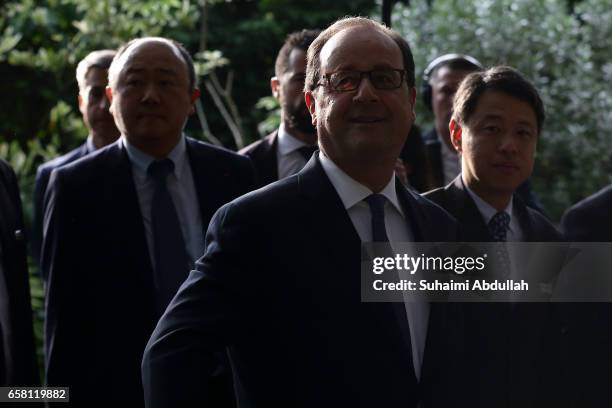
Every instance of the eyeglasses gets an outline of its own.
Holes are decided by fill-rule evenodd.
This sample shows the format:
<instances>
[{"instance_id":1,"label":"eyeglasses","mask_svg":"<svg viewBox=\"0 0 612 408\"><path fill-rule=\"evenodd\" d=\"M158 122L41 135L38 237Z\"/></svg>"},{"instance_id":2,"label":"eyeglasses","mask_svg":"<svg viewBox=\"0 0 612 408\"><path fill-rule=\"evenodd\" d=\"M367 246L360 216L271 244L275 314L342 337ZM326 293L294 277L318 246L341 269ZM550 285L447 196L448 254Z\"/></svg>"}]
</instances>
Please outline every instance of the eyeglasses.
<instances>
[{"instance_id":1,"label":"eyeglasses","mask_svg":"<svg viewBox=\"0 0 612 408\"><path fill-rule=\"evenodd\" d=\"M358 88L364 76L367 76L370 82L376 89L385 90L397 89L401 86L405 76L405 70L395 69L376 69L369 71L339 71L323 75L324 84L320 83L316 86L323 85L334 91L341 92L355 91Z\"/></svg>"}]
</instances>

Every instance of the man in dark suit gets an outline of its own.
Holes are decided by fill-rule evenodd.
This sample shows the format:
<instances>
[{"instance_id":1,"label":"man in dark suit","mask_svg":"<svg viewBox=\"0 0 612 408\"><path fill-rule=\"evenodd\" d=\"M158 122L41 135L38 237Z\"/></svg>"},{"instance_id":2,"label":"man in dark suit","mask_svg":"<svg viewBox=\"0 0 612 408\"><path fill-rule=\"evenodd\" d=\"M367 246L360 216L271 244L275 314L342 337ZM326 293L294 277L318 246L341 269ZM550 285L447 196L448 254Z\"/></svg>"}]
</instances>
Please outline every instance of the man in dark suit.
<instances>
[{"instance_id":1,"label":"man in dark suit","mask_svg":"<svg viewBox=\"0 0 612 408\"><path fill-rule=\"evenodd\" d=\"M461 160L451 143L449 125L453 109L453 99L462 80L471 73L483 70L483 66L478 60L471 56L463 54L452 53L440 56L431 61L424 71L422 97L424 105L434 114L434 127L422 135L425 148L427 179L433 188L445 186L455 179L461 171ZM531 187L529 177L514 192L529 206L543 213L543 208L533 193Z\"/></svg>"},{"instance_id":2,"label":"man in dark suit","mask_svg":"<svg viewBox=\"0 0 612 408\"><path fill-rule=\"evenodd\" d=\"M447 370L455 343L446 340L454 337L446 326L445 308L442 304L362 303L360 283L360 243L371 241L442 241L458 239L457 223L441 209L403 187L394 176L395 163L414 119L414 64L408 43L397 33L367 18L343 18L322 32L309 48L305 98L318 132L319 151L300 173L235 200L218 211L208 229L206 251L162 318L148 344L143 361L143 379L147 407L193 406L208 390L211 353L229 347L239 407L352 407L357 406L416 407L420 400L433 406L446 406L454 396L445 392L452 383ZM445 402L435 405L436 398Z\"/></svg>"},{"instance_id":3,"label":"man in dark suit","mask_svg":"<svg viewBox=\"0 0 612 408\"><path fill-rule=\"evenodd\" d=\"M250 190L254 184L254 175L249 158L184 137L182 130L198 96L192 60L184 48L172 40L156 37L133 40L119 50L110 68L107 95L111 101L110 109L122 135L117 142L78 161L55 170L52 175L48 194L42 264L48 279L46 294L46 371L48 384L70 386L70 398L74 406L143 406L140 364L145 345L158 319L204 247L204 233L213 214L220 206ZM220 399L214 403L219 407L231 391L228 373L218 372L215 391Z\"/></svg>"},{"instance_id":4,"label":"man in dark suit","mask_svg":"<svg viewBox=\"0 0 612 408\"><path fill-rule=\"evenodd\" d=\"M561 235L540 213L528 207L514 192L530 176L533 166L536 143L544 118L543 104L535 88L517 71L508 67L496 67L468 75L457 90L450 122L450 140L461 158L461 174L445 187L426 193L426 197L443 207L460 222L465 241L481 242L496 241L527 241L542 242L561 241ZM464 309L466 326L466 353L472 353L475 363L469 365L467 377L481 391L481 401L488 401L488 406L541 406L550 403L560 387L550 368L558 357L555 353L558 346L558 324L550 322L555 318L547 304L467 304Z\"/></svg>"},{"instance_id":5,"label":"man in dark suit","mask_svg":"<svg viewBox=\"0 0 612 408\"><path fill-rule=\"evenodd\" d=\"M565 354L568 361L568 369L572 382L572 406L596 407L612 405L612 394L606 374L612 371L612 308L611 303L585 303L566 305L570 329L567 338ZM607 186L598 192L575 204L566 211L561 221L562 228L568 240L575 242L599 242L607 244L612 241L612 186Z\"/></svg>"},{"instance_id":6,"label":"man in dark suit","mask_svg":"<svg viewBox=\"0 0 612 408\"><path fill-rule=\"evenodd\" d=\"M319 34L319 30L304 30L297 32L291 33L286 39L277 56L275 66L275 76L271 78L270 83L273 95L279 102L281 109L281 123L278 129L264 138L244 148L238 152L251 158L258 174L259 185L263 186L296 173L302 169L315 150L317 141L316 130L312 124L309 112L305 104L303 93L306 64L306 53L309 46Z\"/></svg>"},{"instance_id":7,"label":"man in dark suit","mask_svg":"<svg viewBox=\"0 0 612 408\"><path fill-rule=\"evenodd\" d=\"M0 386L35 386L39 384L39 378L34 341L33 325L28 272L26 258L26 248L21 203L16 177L14 173L7 163L0 159Z\"/></svg>"},{"instance_id":8,"label":"man in dark suit","mask_svg":"<svg viewBox=\"0 0 612 408\"><path fill-rule=\"evenodd\" d=\"M44 211L43 204L46 191L51 173L54 169L77 160L96 150L114 142L119 136L119 132L109 112L109 102L105 94L105 89L108 83L108 70L115 54L115 50L98 50L90 53L78 64L76 71L76 77L79 88L78 103L85 125L89 131L89 135L85 143L75 149L40 166L37 171L34 193L32 249L35 259L39 260L42 241L42 235Z\"/></svg>"}]
</instances>

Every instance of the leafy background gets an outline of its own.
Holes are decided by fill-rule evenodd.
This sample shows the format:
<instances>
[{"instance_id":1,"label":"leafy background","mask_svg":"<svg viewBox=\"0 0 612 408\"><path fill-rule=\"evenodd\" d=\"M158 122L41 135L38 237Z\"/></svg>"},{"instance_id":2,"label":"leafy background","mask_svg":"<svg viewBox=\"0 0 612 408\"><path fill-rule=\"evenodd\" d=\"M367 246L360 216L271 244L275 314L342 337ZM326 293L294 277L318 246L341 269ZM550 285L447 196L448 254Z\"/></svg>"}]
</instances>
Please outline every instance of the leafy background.
<instances>
[{"instance_id":1,"label":"leafy background","mask_svg":"<svg viewBox=\"0 0 612 408\"><path fill-rule=\"evenodd\" d=\"M87 135L77 108L75 69L77 62L93 49L114 48L134 37L156 35L171 37L185 44L195 57L203 95L198 104L198 113L187 124L187 134L234 149L261 137L278 125L278 103L270 96L269 79L273 74L275 56L287 33L304 28L320 28L345 15L369 15L379 19L380 0L299 1L295 0L142 0L134 2L119 0L0 0L0 78L3 95L0 99L0 157L9 161L18 174L27 224L31 221L31 198L35 172L38 165L79 145ZM509 64L523 71L540 90L547 108L547 119L539 143L533 180L535 190L553 220L558 220L565 208L611 182L612 155L610 145L612 130L612 10L608 0L461 0L406 0L394 6L392 23L412 44L418 73L436 56L450 52L462 52L475 56L486 65ZM37 338L42 338L43 293L35 265L30 265ZM417 109L418 124L425 130L432 125L431 115L419 102Z\"/></svg>"}]
</instances>

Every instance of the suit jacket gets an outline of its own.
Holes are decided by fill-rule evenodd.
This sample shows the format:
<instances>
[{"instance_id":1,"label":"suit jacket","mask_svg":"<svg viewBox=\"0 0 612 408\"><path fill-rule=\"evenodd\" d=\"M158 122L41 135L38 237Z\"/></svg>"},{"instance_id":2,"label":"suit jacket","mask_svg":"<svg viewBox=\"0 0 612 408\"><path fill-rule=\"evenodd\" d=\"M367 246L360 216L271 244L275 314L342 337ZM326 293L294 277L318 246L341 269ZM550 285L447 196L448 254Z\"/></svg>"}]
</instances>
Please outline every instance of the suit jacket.
<instances>
[{"instance_id":1,"label":"suit jacket","mask_svg":"<svg viewBox=\"0 0 612 408\"><path fill-rule=\"evenodd\" d=\"M572 406L596 407L601 406L612 406L612 394L606 374L612 371L612 303L567 303L565 309L569 328L566 338L564 353L567 370L573 384L572 391ZM567 210L561 221L562 228L568 239L575 242L612 242L612 186L608 186L576 204Z\"/></svg>"},{"instance_id":2,"label":"suit jacket","mask_svg":"<svg viewBox=\"0 0 612 408\"><path fill-rule=\"evenodd\" d=\"M473 406L524 407L561 406L560 390L565 381L557 369L559 356L561 324L558 313L547 303L521 303L517 304L497 303L473 303L463 305L465 326L466 352L470 372L466 377L470 383L478 389L479 396ZM479 210L466 189L460 175L445 187L428 192L425 196L445 209L459 221L465 242L490 242L492 238ZM525 241L540 242L555 242L563 240L562 235L538 212L528 207L515 195L513 203Z\"/></svg>"},{"instance_id":3,"label":"suit jacket","mask_svg":"<svg viewBox=\"0 0 612 408\"><path fill-rule=\"evenodd\" d=\"M264 138L249 145L240 150L239 153L249 157L253 162L258 178L258 187L262 187L266 185L274 182L279 179L278 172L277 152L278 138L278 130L276 130Z\"/></svg>"},{"instance_id":4,"label":"suit jacket","mask_svg":"<svg viewBox=\"0 0 612 408\"><path fill-rule=\"evenodd\" d=\"M435 128L423 134L423 139L425 146L426 164L426 168L429 175L428 179L431 185L435 187L444 187L444 178L442 157L441 148L441 144ZM531 208L536 210L542 214L545 214L544 208L532 190L530 179L528 179L519 186L514 194L521 199L523 203Z\"/></svg>"},{"instance_id":5,"label":"suit jacket","mask_svg":"<svg viewBox=\"0 0 612 408\"><path fill-rule=\"evenodd\" d=\"M158 319L154 299L153 273L138 199L133 180L130 161L123 143L119 141L74 163L56 169L52 175L47 196L42 264L48 279L46 290L46 366L47 380L50 385L70 385L73 406L143 406L140 365L145 345ZM254 184L252 167L249 160L234 153L187 138L187 150L198 198L203 226L207 226L213 213L223 204L250 190ZM104 384L105 392L93 392Z\"/></svg>"},{"instance_id":6,"label":"suit jacket","mask_svg":"<svg viewBox=\"0 0 612 408\"><path fill-rule=\"evenodd\" d=\"M86 142L71 151L39 166L37 172L35 182L35 186L33 194L33 227L31 243L31 251L36 261L40 262L40 254L42 243L42 237L44 210L43 205L46 192L51 174L54 169L77 160L85 156L90 153Z\"/></svg>"},{"instance_id":7,"label":"suit jacket","mask_svg":"<svg viewBox=\"0 0 612 408\"><path fill-rule=\"evenodd\" d=\"M0 316L0 386L35 386L39 384L39 377L35 350L29 280L26 258L26 247L21 204L16 177L12 170L4 161L0 160Z\"/></svg>"},{"instance_id":8,"label":"suit jacket","mask_svg":"<svg viewBox=\"0 0 612 408\"><path fill-rule=\"evenodd\" d=\"M211 353L228 346L233 369L239 407L415 407L419 397L437 407L432 400L453 397L443 392L455 381L449 376L447 359L454 354L455 343L447 341L446 335L453 337L447 324L456 320L446 316L445 304L432 304L421 381L417 386L412 365L412 354L406 337L409 330L403 304L360 302L360 239L341 201L315 155L301 172L242 197L221 208L211 222L207 235L207 250L160 321L148 344L143 363L143 378L147 407L191 406L206 393ZM459 234L455 221L439 207L397 184L398 195L415 238L426 241L455 240Z\"/></svg>"}]
</instances>

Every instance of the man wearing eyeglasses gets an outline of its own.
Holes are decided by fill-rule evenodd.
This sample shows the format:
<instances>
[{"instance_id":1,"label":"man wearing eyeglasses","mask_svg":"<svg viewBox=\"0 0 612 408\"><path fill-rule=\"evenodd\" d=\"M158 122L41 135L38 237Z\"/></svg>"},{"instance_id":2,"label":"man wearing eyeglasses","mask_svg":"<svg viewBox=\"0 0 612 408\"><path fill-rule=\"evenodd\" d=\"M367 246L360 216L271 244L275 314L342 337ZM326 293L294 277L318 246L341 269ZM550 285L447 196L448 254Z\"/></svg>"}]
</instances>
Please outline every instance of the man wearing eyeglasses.
<instances>
[{"instance_id":1,"label":"man wearing eyeglasses","mask_svg":"<svg viewBox=\"0 0 612 408\"><path fill-rule=\"evenodd\" d=\"M160 321L148 345L143 362L143 378L147 407L191 406L207 391L211 354L228 346L233 369L239 407L289 406L294 407L415 407L451 397L445 380L449 342L437 306L361 302L360 267L362 241L447 241L457 239L456 222L437 206L405 189L394 177L394 165L414 119L414 64L408 44L396 33L366 18L347 18L338 21L321 33L309 48L306 75L305 98L318 132L320 152L300 173L238 199L220 209L209 226L206 251Z\"/></svg>"}]
</instances>

